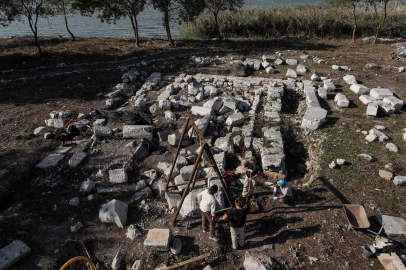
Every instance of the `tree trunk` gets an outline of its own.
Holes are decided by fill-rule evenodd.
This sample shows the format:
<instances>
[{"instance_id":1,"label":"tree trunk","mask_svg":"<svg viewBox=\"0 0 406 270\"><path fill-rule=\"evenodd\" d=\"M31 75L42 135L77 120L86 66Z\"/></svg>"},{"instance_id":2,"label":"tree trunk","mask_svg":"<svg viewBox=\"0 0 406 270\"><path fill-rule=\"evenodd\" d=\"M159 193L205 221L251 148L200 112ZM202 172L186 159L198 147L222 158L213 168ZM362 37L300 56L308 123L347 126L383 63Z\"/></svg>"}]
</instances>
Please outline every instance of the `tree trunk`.
<instances>
[{"instance_id":1,"label":"tree trunk","mask_svg":"<svg viewBox=\"0 0 406 270\"><path fill-rule=\"evenodd\" d=\"M68 22L66 13L65 2L66 1L62 0L63 14L64 12L65 25L68 32L71 36L72 37L72 41L76 41L75 37L71 31L70 30L68 26Z\"/></svg>"},{"instance_id":2,"label":"tree trunk","mask_svg":"<svg viewBox=\"0 0 406 270\"><path fill-rule=\"evenodd\" d=\"M38 33L37 28L38 14L36 14L36 20L34 24L33 24L32 20L32 16L29 15L28 18L29 25L34 35L34 38L35 44L38 50L39 56L42 57L43 55L41 48L38 42Z\"/></svg>"},{"instance_id":3,"label":"tree trunk","mask_svg":"<svg viewBox=\"0 0 406 270\"><path fill-rule=\"evenodd\" d=\"M215 23L217 38L220 42L222 39L220 32L219 26L218 23L218 15L217 13L213 13L215 19Z\"/></svg>"},{"instance_id":4,"label":"tree trunk","mask_svg":"<svg viewBox=\"0 0 406 270\"><path fill-rule=\"evenodd\" d=\"M353 5L353 14L354 26L353 35L353 39L352 40L354 44L355 42L355 35L357 27L356 12L355 14L356 7L357 6Z\"/></svg>"},{"instance_id":5,"label":"tree trunk","mask_svg":"<svg viewBox=\"0 0 406 270\"><path fill-rule=\"evenodd\" d=\"M387 1L385 1L384 4L384 16L382 20L378 25L375 38L373 44L375 44L377 40L379 33L379 32L381 28L384 24L386 20L387 16Z\"/></svg>"},{"instance_id":6,"label":"tree trunk","mask_svg":"<svg viewBox=\"0 0 406 270\"><path fill-rule=\"evenodd\" d=\"M165 26L168 39L169 44L172 46L174 46L175 45L172 39L171 34L169 22L169 12L167 9L164 13L164 22Z\"/></svg>"},{"instance_id":7,"label":"tree trunk","mask_svg":"<svg viewBox=\"0 0 406 270\"><path fill-rule=\"evenodd\" d=\"M135 15L132 15L132 18L130 15L130 21L131 19L132 26L134 33L135 40L136 46L136 47L140 47L139 43L138 26L137 20Z\"/></svg>"}]
</instances>

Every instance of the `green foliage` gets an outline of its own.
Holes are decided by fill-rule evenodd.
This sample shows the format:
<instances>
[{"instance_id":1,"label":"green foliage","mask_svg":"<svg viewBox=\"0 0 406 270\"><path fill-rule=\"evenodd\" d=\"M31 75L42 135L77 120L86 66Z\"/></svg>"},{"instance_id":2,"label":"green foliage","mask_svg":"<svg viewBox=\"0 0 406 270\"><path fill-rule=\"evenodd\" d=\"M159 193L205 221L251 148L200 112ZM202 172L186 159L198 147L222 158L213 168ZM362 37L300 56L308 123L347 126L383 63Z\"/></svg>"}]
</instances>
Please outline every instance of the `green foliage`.
<instances>
[{"instance_id":1,"label":"green foliage","mask_svg":"<svg viewBox=\"0 0 406 270\"><path fill-rule=\"evenodd\" d=\"M270 8L242 9L235 12L226 11L218 14L218 22L222 35L227 38L265 38L283 36L305 36L327 38L347 38L352 37L353 31L353 21L352 14L345 8L338 8L332 5L322 4L324 5L311 5L289 6ZM386 37L402 37L406 35L406 23L404 16L406 9L406 3L402 2L388 2L388 16L385 25L383 25L380 31L380 35ZM187 38L210 39L216 37L216 27L212 14L206 12L201 15L193 22L186 22L181 25L181 30L183 37ZM365 4L357 4L357 36L374 36L376 32L376 25L375 12Z\"/></svg>"}]
</instances>

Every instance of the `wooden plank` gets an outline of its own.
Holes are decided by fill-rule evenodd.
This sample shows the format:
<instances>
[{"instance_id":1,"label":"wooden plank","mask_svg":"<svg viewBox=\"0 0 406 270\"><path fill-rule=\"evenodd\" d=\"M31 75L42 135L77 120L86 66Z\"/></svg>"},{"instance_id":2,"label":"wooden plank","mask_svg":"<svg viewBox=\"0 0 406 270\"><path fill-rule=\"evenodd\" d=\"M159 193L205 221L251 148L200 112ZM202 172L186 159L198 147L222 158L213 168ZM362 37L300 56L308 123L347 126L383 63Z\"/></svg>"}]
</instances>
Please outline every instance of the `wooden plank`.
<instances>
[{"instance_id":1,"label":"wooden plank","mask_svg":"<svg viewBox=\"0 0 406 270\"><path fill-rule=\"evenodd\" d=\"M190 259L174 265L167 267L161 270L168 270L177 268L199 260L204 259L210 256L210 253L206 253L206 254L201 255L197 257Z\"/></svg>"},{"instance_id":2,"label":"wooden plank","mask_svg":"<svg viewBox=\"0 0 406 270\"><path fill-rule=\"evenodd\" d=\"M398 255L395 253L387 254L389 253L377 253L377 257L378 259L381 263L385 270L406 270L406 268L403 264Z\"/></svg>"}]
</instances>

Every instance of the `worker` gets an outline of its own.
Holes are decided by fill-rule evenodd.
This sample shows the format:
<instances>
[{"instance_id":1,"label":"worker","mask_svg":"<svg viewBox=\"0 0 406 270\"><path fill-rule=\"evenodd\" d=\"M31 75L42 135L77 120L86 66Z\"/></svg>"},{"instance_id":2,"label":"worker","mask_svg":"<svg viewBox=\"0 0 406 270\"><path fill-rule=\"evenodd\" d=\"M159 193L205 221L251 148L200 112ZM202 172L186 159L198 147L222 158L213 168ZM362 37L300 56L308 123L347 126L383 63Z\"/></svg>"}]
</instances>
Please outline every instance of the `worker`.
<instances>
[{"instance_id":1,"label":"worker","mask_svg":"<svg viewBox=\"0 0 406 270\"><path fill-rule=\"evenodd\" d=\"M208 189L206 189L197 195L198 203L201 211L202 217L202 222L203 232L207 233L208 232L207 228L206 219L210 224L210 234L209 239L216 241L219 239L215 237L214 231L216 220L215 222L216 200L214 196L213 195L218 191L218 187L217 185L213 185Z\"/></svg>"},{"instance_id":2,"label":"worker","mask_svg":"<svg viewBox=\"0 0 406 270\"><path fill-rule=\"evenodd\" d=\"M280 199L278 200L282 203L288 203L289 199L293 198L292 197L292 190L290 186L288 185L284 179L282 179L277 182L274 185L273 199L275 200Z\"/></svg>"},{"instance_id":3,"label":"worker","mask_svg":"<svg viewBox=\"0 0 406 270\"><path fill-rule=\"evenodd\" d=\"M246 175L245 177L243 189L242 196L246 198L246 202L248 202L250 196L252 196L254 189L256 183L254 179L259 176L260 172L260 168L257 164L256 166L256 161L255 157L251 157L250 160L249 160L244 163L242 168L246 171Z\"/></svg>"},{"instance_id":4,"label":"worker","mask_svg":"<svg viewBox=\"0 0 406 270\"><path fill-rule=\"evenodd\" d=\"M245 226L247 215L251 210L251 205L252 204L248 203L246 208L244 208L245 198L239 196L235 201L236 208L232 208L226 212L222 219L229 222L232 242L232 247L235 251L239 245L241 248L245 246Z\"/></svg>"}]
</instances>

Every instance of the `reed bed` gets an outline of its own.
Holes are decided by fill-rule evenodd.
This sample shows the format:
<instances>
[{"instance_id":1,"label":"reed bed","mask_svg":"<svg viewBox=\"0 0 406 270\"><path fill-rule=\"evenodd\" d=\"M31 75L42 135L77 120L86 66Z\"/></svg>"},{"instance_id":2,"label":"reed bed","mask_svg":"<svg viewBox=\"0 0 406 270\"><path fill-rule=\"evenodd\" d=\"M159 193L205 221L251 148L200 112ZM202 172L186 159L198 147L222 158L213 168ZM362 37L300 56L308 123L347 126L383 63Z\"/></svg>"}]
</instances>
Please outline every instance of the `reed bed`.
<instances>
[{"instance_id":1,"label":"reed bed","mask_svg":"<svg viewBox=\"0 0 406 270\"><path fill-rule=\"evenodd\" d=\"M222 36L228 38L265 38L285 36L303 36L327 38L351 38L353 29L353 20L352 11L347 8L337 7L326 4L319 5L303 5L266 8L242 9L235 12L227 11L219 14L219 25ZM379 37L396 38L406 36L406 2L390 2L387 9L388 16L384 25L380 31ZM203 39L216 38L214 19L210 13L204 13L198 17L193 22L185 23L180 26L183 38ZM374 8L365 4L359 4L356 9L357 25L356 37L374 36L377 28L377 23ZM378 16L382 17L382 6L378 6Z\"/></svg>"}]
</instances>

